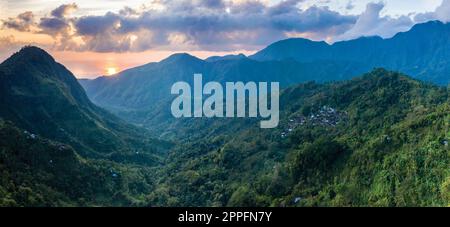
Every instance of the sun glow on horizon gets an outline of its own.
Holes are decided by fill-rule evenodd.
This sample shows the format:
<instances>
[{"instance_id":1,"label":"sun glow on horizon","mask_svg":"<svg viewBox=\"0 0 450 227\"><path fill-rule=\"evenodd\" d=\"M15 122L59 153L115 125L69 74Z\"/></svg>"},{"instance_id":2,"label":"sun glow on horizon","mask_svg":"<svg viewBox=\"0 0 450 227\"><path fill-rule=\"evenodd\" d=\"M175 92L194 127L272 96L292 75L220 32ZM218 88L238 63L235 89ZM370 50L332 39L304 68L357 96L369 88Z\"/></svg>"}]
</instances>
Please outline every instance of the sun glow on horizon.
<instances>
[{"instance_id":1,"label":"sun glow on horizon","mask_svg":"<svg viewBox=\"0 0 450 227\"><path fill-rule=\"evenodd\" d=\"M116 67L110 67L106 68L106 74L109 76L116 74L117 74L118 71Z\"/></svg>"},{"instance_id":2,"label":"sun glow on horizon","mask_svg":"<svg viewBox=\"0 0 450 227\"><path fill-rule=\"evenodd\" d=\"M222 56L232 54L244 54L248 56L253 54L257 51L251 51L243 50L222 52L200 51L190 51L186 50L176 51L152 51L138 52L116 53L77 52L73 51L54 51L48 50L56 60L67 67L77 78L86 78L93 79L103 75L109 76L108 68L113 68L116 70L116 74L124 70L129 69L153 62L158 62L176 53L187 53L201 59L205 59L212 56ZM0 53L0 57L4 54Z\"/></svg>"}]
</instances>

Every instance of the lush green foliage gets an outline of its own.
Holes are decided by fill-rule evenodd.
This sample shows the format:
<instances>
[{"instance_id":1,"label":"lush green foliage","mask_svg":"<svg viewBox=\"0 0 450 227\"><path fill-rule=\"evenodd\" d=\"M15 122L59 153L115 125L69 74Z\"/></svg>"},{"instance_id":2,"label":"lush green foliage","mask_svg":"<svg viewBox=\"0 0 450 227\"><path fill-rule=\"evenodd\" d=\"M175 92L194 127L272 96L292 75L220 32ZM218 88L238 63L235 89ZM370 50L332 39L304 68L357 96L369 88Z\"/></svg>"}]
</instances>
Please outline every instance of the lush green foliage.
<instances>
[{"instance_id":1,"label":"lush green foliage","mask_svg":"<svg viewBox=\"0 0 450 227\"><path fill-rule=\"evenodd\" d=\"M44 51L35 47L26 47L0 65L0 206L83 206L114 205L121 206L142 205L142 198L153 189L152 170L149 166L159 165L163 159L166 151L172 144L149 138L145 130L130 125L92 104L72 74Z\"/></svg>"},{"instance_id":2,"label":"lush green foliage","mask_svg":"<svg viewBox=\"0 0 450 227\"><path fill-rule=\"evenodd\" d=\"M410 31L398 34L389 39L383 39L379 37L364 37L354 40L338 42L331 45L324 42L316 42L304 39L290 39L277 42L251 56L247 57L241 55L235 56L214 57L204 60L185 54L177 54L157 63L152 63L126 70L113 77L101 77L94 80L84 80L80 81L93 102L114 112L126 120L145 126L157 136L161 135L166 136L167 131L158 127L158 131L153 130L154 126L171 120L167 113L167 104L170 100L170 88L175 82L184 81L192 83L193 73L202 73L204 81L228 82L233 81L276 81L285 87L309 81L323 82L347 80L378 67L402 72L419 79L442 85L449 85L450 63L450 43L448 38L450 34L450 23L445 24L438 21L433 21L427 23L415 25Z\"/></svg>"},{"instance_id":3,"label":"lush green foliage","mask_svg":"<svg viewBox=\"0 0 450 227\"><path fill-rule=\"evenodd\" d=\"M283 117L281 126L275 130L262 130L252 126L247 122L224 122L230 127L236 129L235 124L247 125L246 129L238 130L233 133L218 134L205 133L207 139L181 145L171 153L166 163L166 169L160 172L164 182L150 196L150 205L215 206L437 206L448 206L450 170L449 128L450 116L448 89L424 84L399 74L381 70L377 70L363 77L346 82L321 85L310 83L287 89L282 96ZM280 135L290 127L290 120L300 116L317 116L323 106L329 106L346 115L334 126L317 124L316 120L298 126L284 138ZM158 198L166 198L163 202Z\"/></svg>"},{"instance_id":4,"label":"lush green foliage","mask_svg":"<svg viewBox=\"0 0 450 227\"><path fill-rule=\"evenodd\" d=\"M92 104L71 72L56 62L47 52L35 47L25 47L0 65L0 117L13 122L19 127L53 140L69 144L84 156L95 158L105 158L121 162L135 162L151 164L159 164L161 155L170 145L153 139L146 135L146 131L130 125Z\"/></svg>"},{"instance_id":5,"label":"lush green foliage","mask_svg":"<svg viewBox=\"0 0 450 227\"><path fill-rule=\"evenodd\" d=\"M450 204L450 106L449 89L419 82L401 74L379 69L361 77L349 81L324 84L306 83L285 89L281 96L281 123L277 129L260 129L256 119L186 119L167 121L167 113L160 108L153 126L153 132L164 132L163 137L172 139L173 144L149 138L145 130L128 124L92 104L71 74L40 49L26 48L0 65L0 118L0 156L0 206L446 206ZM141 119L140 124L148 124L147 119Z\"/></svg>"},{"instance_id":6,"label":"lush green foliage","mask_svg":"<svg viewBox=\"0 0 450 227\"><path fill-rule=\"evenodd\" d=\"M132 206L143 205L139 203L142 196L151 192L154 186L151 177L152 169L120 164L114 162L86 159L81 157L68 145L51 141L18 129L7 122L0 121L0 206Z\"/></svg>"}]
</instances>

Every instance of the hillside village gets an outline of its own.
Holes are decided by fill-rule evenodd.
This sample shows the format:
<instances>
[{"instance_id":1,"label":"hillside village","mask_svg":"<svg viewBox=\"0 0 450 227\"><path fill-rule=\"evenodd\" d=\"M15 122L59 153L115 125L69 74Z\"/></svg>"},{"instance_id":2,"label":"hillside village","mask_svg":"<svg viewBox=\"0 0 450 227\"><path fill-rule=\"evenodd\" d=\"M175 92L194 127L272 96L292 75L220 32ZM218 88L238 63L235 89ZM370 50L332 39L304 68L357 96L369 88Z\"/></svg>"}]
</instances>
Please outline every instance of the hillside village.
<instances>
[{"instance_id":1,"label":"hillside village","mask_svg":"<svg viewBox=\"0 0 450 227\"><path fill-rule=\"evenodd\" d=\"M293 116L288 119L288 123L286 127L281 134L281 138L287 138L288 134L294 131L297 127L305 125L319 126L330 127L336 127L340 122L346 118L348 112L343 112L339 111L332 107L328 106L323 106L317 111L312 113L308 116L298 115Z\"/></svg>"}]
</instances>

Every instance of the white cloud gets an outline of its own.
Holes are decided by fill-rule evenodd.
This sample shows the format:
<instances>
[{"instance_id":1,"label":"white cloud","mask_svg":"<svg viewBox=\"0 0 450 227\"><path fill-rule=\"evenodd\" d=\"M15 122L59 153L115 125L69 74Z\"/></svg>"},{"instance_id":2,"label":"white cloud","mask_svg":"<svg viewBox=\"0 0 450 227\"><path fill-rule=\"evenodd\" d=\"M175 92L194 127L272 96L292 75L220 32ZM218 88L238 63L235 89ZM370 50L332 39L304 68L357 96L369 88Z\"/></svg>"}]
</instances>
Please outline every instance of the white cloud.
<instances>
[{"instance_id":1,"label":"white cloud","mask_svg":"<svg viewBox=\"0 0 450 227\"><path fill-rule=\"evenodd\" d=\"M334 38L335 41L344 40L354 39L363 36L380 36L384 38L388 38L393 36L397 33L409 30L414 24L413 20L408 16L401 16L397 18L394 18L390 16L381 16L381 12L385 7L384 3L371 3L367 4L366 9L358 18L358 19L352 28L345 32L345 33Z\"/></svg>"},{"instance_id":2,"label":"white cloud","mask_svg":"<svg viewBox=\"0 0 450 227\"><path fill-rule=\"evenodd\" d=\"M442 3L434 12L418 14L416 17L416 20L420 21L429 20L439 20L445 22L450 22L450 0L443 0Z\"/></svg>"},{"instance_id":3,"label":"white cloud","mask_svg":"<svg viewBox=\"0 0 450 227\"><path fill-rule=\"evenodd\" d=\"M306 0L285 0L281 1L251 0L154 0L142 7L125 7L120 10L99 14L91 14L79 4L64 4L56 8L38 16L32 12L27 12L2 20L4 27L24 32L47 34L54 40L54 48L61 50L108 52L137 52L153 49L175 51L203 50L212 51L256 50L278 40L290 37L304 37L319 40L333 41L353 39L362 36L373 36L390 37L399 32L409 30L415 23L438 19L444 21L450 21L450 0L445 0L434 12L416 13L413 21L412 14L395 17L385 13L390 6L399 6L390 1L391 5L383 3L369 3L360 15L349 15L336 9L340 7L353 12L355 7L360 7L362 3L351 0L342 1L339 7L336 2L327 0L316 1Z\"/></svg>"}]
</instances>

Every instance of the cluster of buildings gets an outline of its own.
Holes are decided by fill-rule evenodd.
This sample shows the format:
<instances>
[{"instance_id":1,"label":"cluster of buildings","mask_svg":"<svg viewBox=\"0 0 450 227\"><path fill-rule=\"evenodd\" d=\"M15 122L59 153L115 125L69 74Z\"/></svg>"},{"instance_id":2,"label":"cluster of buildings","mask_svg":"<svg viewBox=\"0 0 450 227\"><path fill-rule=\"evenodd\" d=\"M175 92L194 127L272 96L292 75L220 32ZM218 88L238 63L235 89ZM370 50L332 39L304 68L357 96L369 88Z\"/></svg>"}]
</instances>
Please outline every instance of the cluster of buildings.
<instances>
[{"instance_id":1,"label":"cluster of buildings","mask_svg":"<svg viewBox=\"0 0 450 227\"><path fill-rule=\"evenodd\" d=\"M329 106L323 106L318 110L312 113L308 116L301 115L293 117L288 120L288 124L286 129L281 133L281 137L283 138L287 137L289 133L293 132L297 127L304 125L322 126L331 127L335 127L347 116L347 112L342 112L335 109Z\"/></svg>"}]
</instances>

